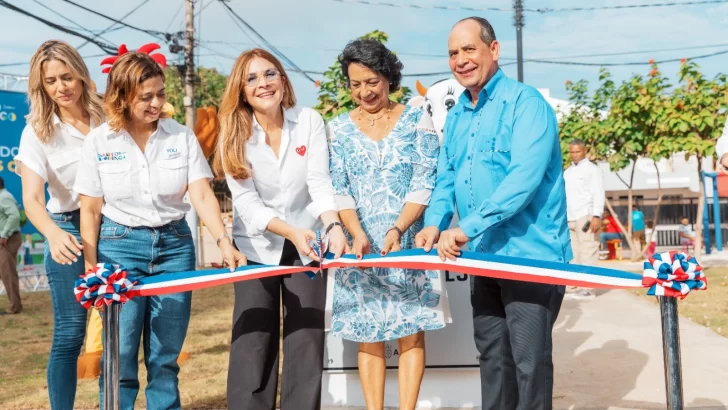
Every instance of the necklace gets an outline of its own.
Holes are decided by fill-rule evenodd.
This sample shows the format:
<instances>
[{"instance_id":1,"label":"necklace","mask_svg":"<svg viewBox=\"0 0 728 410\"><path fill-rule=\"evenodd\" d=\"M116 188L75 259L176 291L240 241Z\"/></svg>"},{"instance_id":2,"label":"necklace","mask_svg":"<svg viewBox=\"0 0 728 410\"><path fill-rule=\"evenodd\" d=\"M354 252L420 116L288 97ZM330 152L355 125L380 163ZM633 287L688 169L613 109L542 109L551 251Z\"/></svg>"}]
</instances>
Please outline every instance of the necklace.
<instances>
[{"instance_id":1,"label":"necklace","mask_svg":"<svg viewBox=\"0 0 728 410\"><path fill-rule=\"evenodd\" d=\"M358 119L361 123L362 120L369 120L369 126L372 127L375 125L375 121L376 121L380 119L385 115L387 115L391 113L392 109L392 101L390 100L388 105L388 109L376 118L363 118L361 114L362 114L362 110L360 105L359 110L359 114ZM387 120L391 117L387 116Z\"/></svg>"}]
</instances>

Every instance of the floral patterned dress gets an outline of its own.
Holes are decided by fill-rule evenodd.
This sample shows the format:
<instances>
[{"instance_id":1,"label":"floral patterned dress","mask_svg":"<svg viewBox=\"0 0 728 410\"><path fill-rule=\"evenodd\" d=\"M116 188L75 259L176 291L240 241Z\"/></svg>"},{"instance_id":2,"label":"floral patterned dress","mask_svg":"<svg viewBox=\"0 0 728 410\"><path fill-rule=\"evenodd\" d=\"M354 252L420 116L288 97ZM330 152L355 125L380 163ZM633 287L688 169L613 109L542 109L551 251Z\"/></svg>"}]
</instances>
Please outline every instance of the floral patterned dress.
<instances>
[{"instance_id":1,"label":"floral patterned dress","mask_svg":"<svg viewBox=\"0 0 728 410\"><path fill-rule=\"evenodd\" d=\"M329 142L331 177L340 209L356 209L361 225L371 244L371 253L380 255L385 235L398 218L406 202L428 204L435 181L439 141L431 120L422 109L406 106L398 122L389 134L379 141L373 140L361 132L348 114L343 114L330 121L327 127ZM330 307L330 328L334 336L357 342L378 342L398 339L418 332L443 328L450 321L449 308L441 273L437 271L377 268L365 269L337 269L333 275L333 300ZM403 249L412 249L416 232L422 229L422 218L405 231L401 243Z\"/></svg>"}]
</instances>

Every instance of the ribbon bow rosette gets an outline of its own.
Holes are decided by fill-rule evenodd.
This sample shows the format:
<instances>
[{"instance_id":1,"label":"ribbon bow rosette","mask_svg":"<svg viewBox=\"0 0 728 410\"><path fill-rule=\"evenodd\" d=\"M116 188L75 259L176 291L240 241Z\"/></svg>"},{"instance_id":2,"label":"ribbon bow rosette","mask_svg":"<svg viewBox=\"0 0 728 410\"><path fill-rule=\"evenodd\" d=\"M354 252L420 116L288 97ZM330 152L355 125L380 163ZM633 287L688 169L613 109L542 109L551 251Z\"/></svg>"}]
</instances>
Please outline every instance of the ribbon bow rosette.
<instances>
[{"instance_id":1,"label":"ribbon bow rosette","mask_svg":"<svg viewBox=\"0 0 728 410\"><path fill-rule=\"evenodd\" d=\"M694 257L682 252L672 251L654 255L645 262L642 283L645 287L649 286L648 295L653 296L659 296L678 297L683 300L691 290L707 290L707 279L702 268Z\"/></svg>"},{"instance_id":2,"label":"ribbon bow rosette","mask_svg":"<svg viewBox=\"0 0 728 410\"><path fill-rule=\"evenodd\" d=\"M99 263L75 281L75 287L74 292L77 300L84 308L88 309L92 306L99 308L116 303L124 303L130 300L130 296L125 293L138 283L134 278L130 278L126 269L117 265L105 263Z\"/></svg>"}]
</instances>

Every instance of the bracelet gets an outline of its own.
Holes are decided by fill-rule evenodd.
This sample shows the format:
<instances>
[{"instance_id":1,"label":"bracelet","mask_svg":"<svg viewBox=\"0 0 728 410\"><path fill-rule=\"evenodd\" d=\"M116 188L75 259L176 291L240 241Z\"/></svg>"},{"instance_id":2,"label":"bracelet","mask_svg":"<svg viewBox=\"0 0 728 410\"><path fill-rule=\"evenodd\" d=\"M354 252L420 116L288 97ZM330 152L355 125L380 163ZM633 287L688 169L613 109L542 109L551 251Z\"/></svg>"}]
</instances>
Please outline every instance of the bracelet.
<instances>
[{"instance_id":1,"label":"bracelet","mask_svg":"<svg viewBox=\"0 0 728 410\"><path fill-rule=\"evenodd\" d=\"M324 236L328 235L331 230L336 226L341 226L343 230L343 226L342 223L338 222L331 222L333 223L329 224L325 231L325 232Z\"/></svg>"},{"instance_id":2,"label":"bracelet","mask_svg":"<svg viewBox=\"0 0 728 410\"><path fill-rule=\"evenodd\" d=\"M403 234L402 230L395 226L394 226L388 230L387 231L385 234L385 237L390 231L395 230L398 232L400 239L400 241L403 236Z\"/></svg>"},{"instance_id":3,"label":"bracelet","mask_svg":"<svg viewBox=\"0 0 728 410\"><path fill-rule=\"evenodd\" d=\"M220 241L225 238L229 238L232 245L232 237L228 234L226 233L217 238L216 243L216 244L219 249L220 245Z\"/></svg>"}]
</instances>

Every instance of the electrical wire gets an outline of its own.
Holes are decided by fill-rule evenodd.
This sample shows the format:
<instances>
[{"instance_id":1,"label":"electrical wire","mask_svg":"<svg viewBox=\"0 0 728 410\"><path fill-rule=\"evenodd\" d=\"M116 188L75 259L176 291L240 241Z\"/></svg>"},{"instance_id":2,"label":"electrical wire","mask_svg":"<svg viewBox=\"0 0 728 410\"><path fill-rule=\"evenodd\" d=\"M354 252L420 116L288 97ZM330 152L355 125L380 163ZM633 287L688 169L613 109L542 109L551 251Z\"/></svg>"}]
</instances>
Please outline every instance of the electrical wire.
<instances>
[{"instance_id":1,"label":"electrical wire","mask_svg":"<svg viewBox=\"0 0 728 410\"><path fill-rule=\"evenodd\" d=\"M609 6L583 7L551 8L523 8L523 12L542 13L554 13L584 11L612 10L623 9L647 8L715 4L721 4L728 3L728 0L694 0L696 1L651 3L645 4L633 4ZM516 11L512 8L486 7L445 6L414 4L407 4L383 2L364 0L330 0L341 3L358 4L374 6L382 6L400 8L431 9L453 11L461 11L484 12L490 11L501 12L511 12Z\"/></svg>"},{"instance_id":2,"label":"electrical wire","mask_svg":"<svg viewBox=\"0 0 728 410\"><path fill-rule=\"evenodd\" d=\"M101 42L83 34L57 24L31 13L11 4L4 0L0 0L0 5L6 8L17 12L32 18L41 22L48 26L65 33L82 38L96 45L105 52L112 54L116 53L116 46Z\"/></svg>"},{"instance_id":3,"label":"electrical wire","mask_svg":"<svg viewBox=\"0 0 728 410\"><path fill-rule=\"evenodd\" d=\"M303 70L298 67L295 63L268 41L259 33L248 23L233 10L228 4L221 0L218 2L221 4L233 14L237 20L241 23L250 31L258 37L267 47L272 53L276 55L295 70L292 70L300 73L305 77L311 81L315 83L316 80L312 78Z\"/></svg>"}]
</instances>

